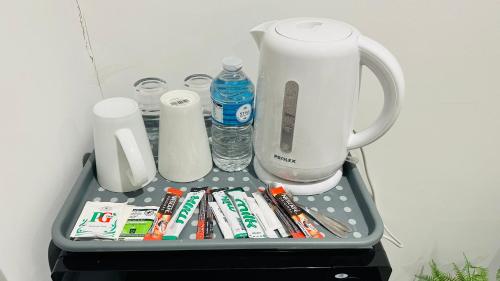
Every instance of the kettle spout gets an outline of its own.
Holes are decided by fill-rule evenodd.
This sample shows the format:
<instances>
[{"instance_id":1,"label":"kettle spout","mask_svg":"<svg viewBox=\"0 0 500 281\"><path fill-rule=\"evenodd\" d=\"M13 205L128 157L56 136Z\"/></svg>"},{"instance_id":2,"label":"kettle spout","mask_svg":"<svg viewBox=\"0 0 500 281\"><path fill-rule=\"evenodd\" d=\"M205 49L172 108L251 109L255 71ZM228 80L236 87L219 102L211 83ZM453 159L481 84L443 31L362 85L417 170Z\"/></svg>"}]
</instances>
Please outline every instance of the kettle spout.
<instances>
[{"instance_id":1,"label":"kettle spout","mask_svg":"<svg viewBox=\"0 0 500 281\"><path fill-rule=\"evenodd\" d=\"M270 26L271 26L277 22L277 20L272 20L274 21L270 21L262 23L256 26L250 30L250 33L254 39L254 40L259 48L260 49L261 42L264 35L266 33Z\"/></svg>"}]
</instances>

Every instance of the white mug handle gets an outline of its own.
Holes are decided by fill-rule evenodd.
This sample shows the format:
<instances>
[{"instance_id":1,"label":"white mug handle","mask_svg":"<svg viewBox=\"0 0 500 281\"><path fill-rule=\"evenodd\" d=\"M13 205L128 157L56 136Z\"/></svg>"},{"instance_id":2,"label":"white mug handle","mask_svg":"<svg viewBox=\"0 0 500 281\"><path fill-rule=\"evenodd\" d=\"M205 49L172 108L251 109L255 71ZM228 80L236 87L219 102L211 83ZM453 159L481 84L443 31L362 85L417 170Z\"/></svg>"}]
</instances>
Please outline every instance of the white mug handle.
<instances>
[{"instance_id":1,"label":"white mug handle","mask_svg":"<svg viewBox=\"0 0 500 281\"><path fill-rule=\"evenodd\" d=\"M384 103L382 111L374 123L367 128L357 133L351 133L348 143L347 150L358 148L371 143L379 138L389 130L396 120L399 114L404 95L405 86L403 73L399 64L394 56L380 44L373 40L364 36L359 36L360 63L367 66L375 75L381 84L384 92Z\"/></svg>"},{"instance_id":2,"label":"white mug handle","mask_svg":"<svg viewBox=\"0 0 500 281\"><path fill-rule=\"evenodd\" d=\"M130 181L133 186L142 186L148 182L148 176L147 171L144 160L142 156L134 136L131 130L127 128L123 128L116 131L115 135L119 142L124 152L126 158L128 162L130 168L127 172L127 175Z\"/></svg>"}]
</instances>

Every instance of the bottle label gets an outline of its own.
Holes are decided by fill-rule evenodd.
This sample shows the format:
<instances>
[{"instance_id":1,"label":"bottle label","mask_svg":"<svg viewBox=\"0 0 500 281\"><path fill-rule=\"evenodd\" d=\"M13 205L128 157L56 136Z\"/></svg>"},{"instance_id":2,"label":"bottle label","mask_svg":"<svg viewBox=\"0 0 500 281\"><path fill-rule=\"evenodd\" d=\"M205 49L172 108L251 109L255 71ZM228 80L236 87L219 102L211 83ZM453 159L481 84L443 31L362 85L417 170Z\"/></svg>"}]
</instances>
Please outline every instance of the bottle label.
<instances>
[{"instance_id":1,"label":"bottle label","mask_svg":"<svg viewBox=\"0 0 500 281\"><path fill-rule=\"evenodd\" d=\"M243 104L223 104L212 100L212 119L219 123L223 125L234 126L239 126L246 125L252 122L253 118L253 99Z\"/></svg>"}]
</instances>

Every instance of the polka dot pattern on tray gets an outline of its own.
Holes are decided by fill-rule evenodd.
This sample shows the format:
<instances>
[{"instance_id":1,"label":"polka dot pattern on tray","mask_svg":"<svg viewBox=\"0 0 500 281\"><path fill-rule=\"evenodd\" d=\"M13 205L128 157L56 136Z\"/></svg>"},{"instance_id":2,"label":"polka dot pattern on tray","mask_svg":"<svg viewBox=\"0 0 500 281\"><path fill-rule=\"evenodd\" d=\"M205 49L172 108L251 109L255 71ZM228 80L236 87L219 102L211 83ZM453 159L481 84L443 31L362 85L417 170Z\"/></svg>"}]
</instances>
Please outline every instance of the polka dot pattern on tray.
<instances>
[{"instance_id":1,"label":"polka dot pattern on tray","mask_svg":"<svg viewBox=\"0 0 500 281\"><path fill-rule=\"evenodd\" d=\"M148 206L154 205L159 206L162 201L167 186L178 188L183 192L183 197L187 194L192 187L201 187L206 186L213 187L242 187L249 197L252 192L256 192L258 187L266 185L257 179L251 166L239 172L229 173L214 167L210 173L202 178L190 183L178 183L170 182L166 180L158 174L149 185L136 191L127 193L118 193L110 192L95 184L92 191L87 192L87 200L99 202L126 202L133 205ZM309 207L313 210L340 220L349 225L353 230L346 239L359 240L369 235L369 229L361 211L357 203L356 198L347 179L343 177L340 183L329 191L318 195L310 196L293 196L293 201ZM199 210L197 208L190 221L181 234L180 239L195 240ZM339 239L317 224L318 229L326 235L325 239ZM217 239L222 239L223 237L217 225L214 225L214 232Z\"/></svg>"}]
</instances>

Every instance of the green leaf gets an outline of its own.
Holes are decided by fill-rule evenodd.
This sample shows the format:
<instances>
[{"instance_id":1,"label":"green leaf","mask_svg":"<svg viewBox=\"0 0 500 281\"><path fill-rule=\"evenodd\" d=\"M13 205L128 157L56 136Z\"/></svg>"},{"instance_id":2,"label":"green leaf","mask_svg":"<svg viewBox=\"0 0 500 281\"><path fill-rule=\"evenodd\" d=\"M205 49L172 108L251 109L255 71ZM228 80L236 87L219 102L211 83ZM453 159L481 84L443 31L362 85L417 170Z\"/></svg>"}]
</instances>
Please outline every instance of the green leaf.
<instances>
[{"instance_id":1,"label":"green leaf","mask_svg":"<svg viewBox=\"0 0 500 281\"><path fill-rule=\"evenodd\" d=\"M417 281L434 281L433 277L428 275L415 275L415 276L417 279Z\"/></svg>"},{"instance_id":2,"label":"green leaf","mask_svg":"<svg viewBox=\"0 0 500 281\"><path fill-rule=\"evenodd\" d=\"M470 272L471 267L472 269L472 265L465 254L464 252L463 254L465 262L464 267L464 271L466 271L469 277L471 275Z\"/></svg>"},{"instance_id":3,"label":"green leaf","mask_svg":"<svg viewBox=\"0 0 500 281\"><path fill-rule=\"evenodd\" d=\"M453 263L453 268L456 278L457 281L471 281L470 278L465 279L467 278L466 277L464 273L456 264L457 263ZM465 272L467 273L469 270L469 268L466 262L466 266L464 269ZM470 276L470 274L466 274L468 275L469 278Z\"/></svg>"},{"instance_id":4,"label":"green leaf","mask_svg":"<svg viewBox=\"0 0 500 281\"><path fill-rule=\"evenodd\" d=\"M433 280L440 281L449 281L451 276L440 270L434 260L432 260L430 264ZM452 278L451 280L453 280Z\"/></svg>"},{"instance_id":5,"label":"green leaf","mask_svg":"<svg viewBox=\"0 0 500 281\"><path fill-rule=\"evenodd\" d=\"M439 269L435 261L433 260L429 263L431 270L431 275L415 275L418 281L488 281L488 276L487 278L488 271L486 268L478 266L474 266L467 258L464 254L465 260L465 264L463 268L459 268L457 264L453 262L453 274L444 272ZM497 281L500 281L500 268L497 272Z\"/></svg>"},{"instance_id":6,"label":"green leaf","mask_svg":"<svg viewBox=\"0 0 500 281\"><path fill-rule=\"evenodd\" d=\"M481 267L471 267L473 268L473 272L470 278L470 280L477 281L488 281L488 269Z\"/></svg>"}]
</instances>

